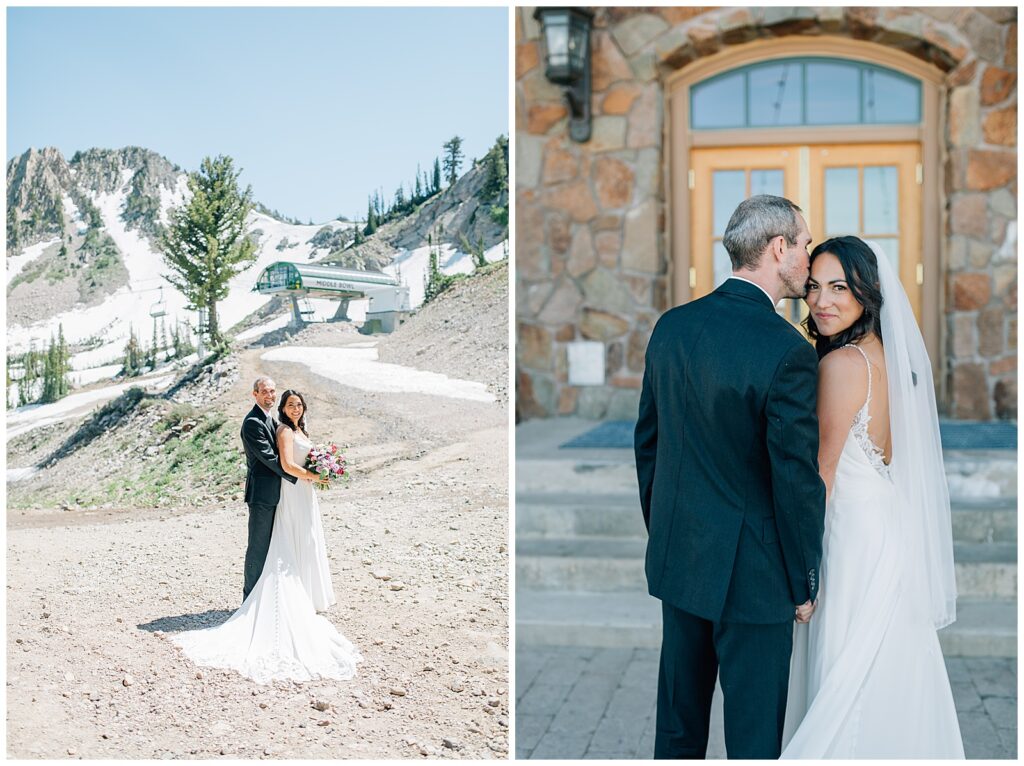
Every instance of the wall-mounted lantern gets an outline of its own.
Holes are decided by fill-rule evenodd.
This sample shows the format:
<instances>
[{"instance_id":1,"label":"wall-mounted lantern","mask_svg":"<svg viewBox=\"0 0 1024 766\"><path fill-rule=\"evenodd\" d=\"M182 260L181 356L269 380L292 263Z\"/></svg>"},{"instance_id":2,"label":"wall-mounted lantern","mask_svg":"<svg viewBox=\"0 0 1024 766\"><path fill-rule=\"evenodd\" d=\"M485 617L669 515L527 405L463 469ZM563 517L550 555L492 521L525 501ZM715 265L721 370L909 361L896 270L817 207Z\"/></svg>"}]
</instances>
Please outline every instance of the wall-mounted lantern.
<instances>
[{"instance_id":1,"label":"wall-mounted lantern","mask_svg":"<svg viewBox=\"0 0 1024 766\"><path fill-rule=\"evenodd\" d=\"M534 17L542 24L546 70L545 75L550 82L562 86L570 109L569 134L574 141L587 142L591 134L591 62L590 35L593 13L583 8L540 7L535 10Z\"/></svg>"}]
</instances>

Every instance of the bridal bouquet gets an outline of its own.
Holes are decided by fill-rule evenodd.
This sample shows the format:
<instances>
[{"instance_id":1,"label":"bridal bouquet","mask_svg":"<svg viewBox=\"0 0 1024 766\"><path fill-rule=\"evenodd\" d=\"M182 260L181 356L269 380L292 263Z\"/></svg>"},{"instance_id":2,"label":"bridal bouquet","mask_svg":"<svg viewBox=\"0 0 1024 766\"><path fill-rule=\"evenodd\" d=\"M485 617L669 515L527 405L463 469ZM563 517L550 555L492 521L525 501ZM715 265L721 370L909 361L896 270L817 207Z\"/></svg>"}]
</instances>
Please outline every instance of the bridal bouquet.
<instances>
[{"instance_id":1,"label":"bridal bouquet","mask_svg":"<svg viewBox=\"0 0 1024 766\"><path fill-rule=\"evenodd\" d=\"M318 489L328 489L333 481L349 482L349 475L346 470L346 459L333 442L326 445L314 446L307 457L306 468L318 474L320 479L314 483Z\"/></svg>"}]
</instances>

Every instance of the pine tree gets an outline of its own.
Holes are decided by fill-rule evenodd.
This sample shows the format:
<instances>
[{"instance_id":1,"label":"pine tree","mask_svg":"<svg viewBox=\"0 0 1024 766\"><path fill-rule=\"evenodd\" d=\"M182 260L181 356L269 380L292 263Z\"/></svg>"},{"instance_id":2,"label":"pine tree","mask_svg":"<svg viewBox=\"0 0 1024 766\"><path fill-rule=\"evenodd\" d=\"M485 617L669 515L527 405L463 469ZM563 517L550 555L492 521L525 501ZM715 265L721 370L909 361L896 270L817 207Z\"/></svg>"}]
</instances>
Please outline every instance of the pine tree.
<instances>
[{"instance_id":1,"label":"pine tree","mask_svg":"<svg viewBox=\"0 0 1024 766\"><path fill-rule=\"evenodd\" d=\"M192 336L191 327L187 321L185 323L183 332L181 336L181 353L182 357L192 354L196 349L192 341Z\"/></svg>"},{"instance_id":2,"label":"pine tree","mask_svg":"<svg viewBox=\"0 0 1024 766\"><path fill-rule=\"evenodd\" d=\"M181 352L182 346L178 323L176 322L172 332L171 341L173 348L173 358L178 359L183 356Z\"/></svg>"},{"instance_id":3,"label":"pine tree","mask_svg":"<svg viewBox=\"0 0 1024 766\"><path fill-rule=\"evenodd\" d=\"M432 188L432 194L440 191L442 182L441 167L439 159L436 156L433 169Z\"/></svg>"},{"instance_id":4,"label":"pine tree","mask_svg":"<svg viewBox=\"0 0 1024 766\"><path fill-rule=\"evenodd\" d=\"M165 319L161 316L160 321L160 351L164 353L164 361L169 361L172 357L168 350L168 337L167 335Z\"/></svg>"},{"instance_id":5,"label":"pine tree","mask_svg":"<svg viewBox=\"0 0 1024 766\"><path fill-rule=\"evenodd\" d=\"M142 352L132 326L130 324L130 330L129 339L126 345L123 366L123 372L126 377L135 377L141 373L142 363Z\"/></svg>"},{"instance_id":6,"label":"pine tree","mask_svg":"<svg viewBox=\"0 0 1024 766\"><path fill-rule=\"evenodd\" d=\"M231 157L219 156L214 159L208 157L203 160L200 171L189 175L188 186L192 193L190 201L169 213L170 221L159 241L170 273L165 276L188 300L190 309L206 308L207 313L207 328L212 346L217 347L225 344L218 325L217 304L227 296L231 279L256 260L255 243L246 234L246 218L252 207L251 186L241 191Z\"/></svg>"},{"instance_id":7,"label":"pine tree","mask_svg":"<svg viewBox=\"0 0 1024 766\"><path fill-rule=\"evenodd\" d=\"M368 196L367 218L367 222L363 232L367 236L372 235L375 231L377 226L376 221L376 216L374 208L373 198Z\"/></svg>"},{"instance_id":8,"label":"pine tree","mask_svg":"<svg viewBox=\"0 0 1024 766\"><path fill-rule=\"evenodd\" d=\"M61 344L51 333L50 343L46 351L43 362L43 385L41 401L45 403L56 402L67 393L68 388Z\"/></svg>"},{"instance_id":9,"label":"pine tree","mask_svg":"<svg viewBox=\"0 0 1024 766\"><path fill-rule=\"evenodd\" d=\"M442 146L445 150L444 163L444 173L449 186L453 185L457 179L458 175L464 156L462 150L462 145L463 139L458 136L454 136Z\"/></svg>"},{"instance_id":10,"label":"pine tree","mask_svg":"<svg viewBox=\"0 0 1024 766\"><path fill-rule=\"evenodd\" d=\"M158 361L158 345L157 324L154 319L152 338L151 344L147 351L146 358L146 364L151 369L155 369Z\"/></svg>"},{"instance_id":11,"label":"pine tree","mask_svg":"<svg viewBox=\"0 0 1024 766\"><path fill-rule=\"evenodd\" d=\"M413 198L414 203L418 203L422 197L423 193L423 188L421 184L420 168L418 165L417 168Z\"/></svg>"},{"instance_id":12,"label":"pine tree","mask_svg":"<svg viewBox=\"0 0 1024 766\"><path fill-rule=\"evenodd\" d=\"M34 402L34 392L35 384L38 379L38 356L33 344L30 344L29 350L24 357L24 372L19 382L18 399L19 406L23 406Z\"/></svg>"},{"instance_id":13,"label":"pine tree","mask_svg":"<svg viewBox=\"0 0 1024 766\"><path fill-rule=\"evenodd\" d=\"M507 137L500 136L485 157L487 175L483 189L489 200L497 202L508 189L508 176L507 163L508 141Z\"/></svg>"},{"instance_id":14,"label":"pine tree","mask_svg":"<svg viewBox=\"0 0 1024 766\"><path fill-rule=\"evenodd\" d=\"M58 357L57 379L56 383L57 387L58 398L62 398L68 394L70 389L70 385L69 374L71 369L70 364L70 355L67 343L63 333L62 322L59 326L57 359Z\"/></svg>"}]
</instances>

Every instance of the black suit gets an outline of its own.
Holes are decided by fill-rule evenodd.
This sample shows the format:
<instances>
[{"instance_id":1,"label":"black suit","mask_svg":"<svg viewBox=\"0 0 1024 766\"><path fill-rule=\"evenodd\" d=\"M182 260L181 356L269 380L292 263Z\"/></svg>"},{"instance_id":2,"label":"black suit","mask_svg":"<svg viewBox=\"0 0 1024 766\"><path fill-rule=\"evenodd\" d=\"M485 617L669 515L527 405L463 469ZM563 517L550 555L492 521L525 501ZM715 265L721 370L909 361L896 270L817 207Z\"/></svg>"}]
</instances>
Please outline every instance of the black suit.
<instances>
[{"instance_id":1,"label":"black suit","mask_svg":"<svg viewBox=\"0 0 1024 766\"><path fill-rule=\"evenodd\" d=\"M718 671L725 697L726 743L730 758L777 758L781 748L795 606L816 598L824 519L824 487L817 472L818 428L816 413L817 358L813 348L776 312L768 296L755 285L731 278L710 295L669 311L658 320L649 343L634 445L642 509L649 536L645 566L650 593L663 601L663 634L655 757L705 757L711 699Z\"/></svg>"},{"instance_id":2,"label":"black suit","mask_svg":"<svg viewBox=\"0 0 1024 766\"><path fill-rule=\"evenodd\" d=\"M247 472L245 490L245 501L249 508L248 543L245 556L243 600L247 597L262 573L270 543L275 512L280 496L281 478L295 483L297 478L286 473L281 466L276 441L277 422L271 417L255 404L244 420L241 431L241 437L247 460Z\"/></svg>"}]
</instances>

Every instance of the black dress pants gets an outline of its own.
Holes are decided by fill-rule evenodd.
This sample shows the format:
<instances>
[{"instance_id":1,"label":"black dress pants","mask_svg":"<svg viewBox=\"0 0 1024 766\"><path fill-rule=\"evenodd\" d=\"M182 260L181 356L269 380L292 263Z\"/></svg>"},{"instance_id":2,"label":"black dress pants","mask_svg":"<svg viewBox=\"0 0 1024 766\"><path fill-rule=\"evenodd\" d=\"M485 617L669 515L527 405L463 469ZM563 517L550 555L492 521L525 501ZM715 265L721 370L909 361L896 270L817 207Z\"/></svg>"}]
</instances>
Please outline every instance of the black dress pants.
<instances>
[{"instance_id":1,"label":"black dress pants","mask_svg":"<svg viewBox=\"0 0 1024 766\"><path fill-rule=\"evenodd\" d=\"M249 504L248 535L248 542L245 555L244 574L243 600L248 597L262 573L269 549L276 510L276 505L262 504Z\"/></svg>"},{"instance_id":2,"label":"black dress pants","mask_svg":"<svg viewBox=\"0 0 1024 766\"><path fill-rule=\"evenodd\" d=\"M712 622L683 611L663 602L663 639L659 672L655 748L654 757L660 759L704 759L706 755L713 691L719 674L724 698L725 737L728 759L777 759L781 751L792 647L793 622L762 625Z\"/></svg>"}]
</instances>

